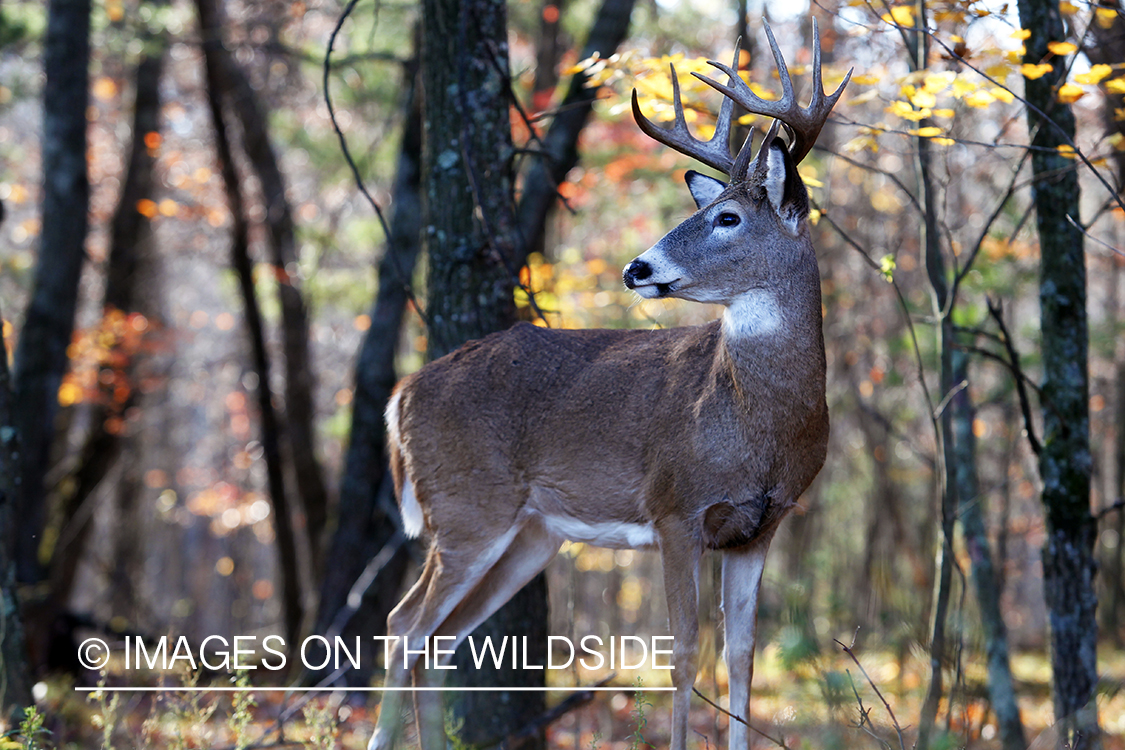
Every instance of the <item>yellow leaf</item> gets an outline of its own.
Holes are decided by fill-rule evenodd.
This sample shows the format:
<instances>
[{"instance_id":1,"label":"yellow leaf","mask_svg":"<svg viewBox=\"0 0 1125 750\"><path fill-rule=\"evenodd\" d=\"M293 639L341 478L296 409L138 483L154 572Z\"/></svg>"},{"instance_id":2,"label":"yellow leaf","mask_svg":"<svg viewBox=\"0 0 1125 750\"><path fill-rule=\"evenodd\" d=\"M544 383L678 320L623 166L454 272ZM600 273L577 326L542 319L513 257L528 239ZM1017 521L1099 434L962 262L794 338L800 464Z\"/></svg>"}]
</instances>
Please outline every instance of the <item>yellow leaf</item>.
<instances>
[{"instance_id":1,"label":"yellow leaf","mask_svg":"<svg viewBox=\"0 0 1125 750\"><path fill-rule=\"evenodd\" d=\"M914 93L910 98L911 103L920 108L929 108L936 105L936 98L933 94L923 90L914 92Z\"/></svg>"},{"instance_id":2,"label":"yellow leaf","mask_svg":"<svg viewBox=\"0 0 1125 750\"><path fill-rule=\"evenodd\" d=\"M1063 157L1072 160L1076 158L1075 149L1071 146L1067 144L1062 144L1057 147L1058 154Z\"/></svg>"},{"instance_id":3,"label":"yellow leaf","mask_svg":"<svg viewBox=\"0 0 1125 750\"><path fill-rule=\"evenodd\" d=\"M1125 76L1108 81L1106 84L1106 88L1109 92L1117 94L1125 94Z\"/></svg>"},{"instance_id":4,"label":"yellow leaf","mask_svg":"<svg viewBox=\"0 0 1125 750\"><path fill-rule=\"evenodd\" d=\"M925 77L923 87L926 92L933 94L939 93L949 87L956 78L956 74L950 70L945 72L932 74Z\"/></svg>"},{"instance_id":5,"label":"yellow leaf","mask_svg":"<svg viewBox=\"0 0 1125 750\"><path fill-rule=\"evenodd\" d=\"M812 209L809 213L808 219L810 223L814 226L816 226L821 216L821 212L817 209Z\"/></svg>"},{"instance_id":6,"label":"yellow leaf","mask_svg":"<svg viewBox=\"0 0 1125 750\"><path fill-rule=\"evenodd\" d=\"M919 137L930 138L940 136L942 133L942 129L938 127L931 126L908 131L911 134Z\"/></svg>"},{"instance_id":7,"label":"yellow leaf","mask_svg":"<svg viewBox=\"0 0 1125 750\"><path fill-rule=\"evenodd\" d=\"M953 117L955 113L953 109L945 108L941 108L939 109L934 109L932 113L934 117L949 118Z\"/></svg>"},{"instance_id":8,"label":"yellow leaf","mask_svg":"<svg viewBox=\"0 0 1125 750\"><path fill-rule=\"evenodd\" d=\"M1026 47L1022 47L1018 50L1012 50L1005 53L1005 58L1011 65L1019 65L1021 62L1026 51Z\"/></svg>"},{"instance_id":9,"label":"yellow leaf","mask_svg":"<svg viewBox=\"0 0 1125 750\"><path fill-rule=\"evenodd\" d=\"M851 77L851 82L855 84L864 85L872 85L880 83L882 79L878 76L866 74Z\"/></svg>"},{"instance_id":10,"label":"yellow leaf","mask_svg":"<svg viewBox=\"0 0 1125 750\"><path fill-rule=\"evenodd\" d=\"M943 146L947 147L948 146L954 145L956 141L954 139L944 138L935 138L931 139L931 142L937 145Z\"/></svg>"},{"instance_id":11,"label":"yellow leaf","mask_svg":"<svg viewBox=\"0 0 1125 750\"><path fill-rule=\"evenodd\" d=\"M1031 35L1030 29L1024 29L1020 28L1013 32L1009 37L1015 39L1022 41L1028 39Z\"/></svg>"},{"instance_id":12,"label":"yellow leaf","mask_svg":"<svg viewBox=\"0 0 1125 750\"><path fill-rule=\"evenodd\" d=\"M1067 0L1063 0L1059 4L1059 10L1062 15L1074 15L1079 11L1078 7Z\"/></svg>"},{"instance_id":13,"label":"yellow leaf","mask_svg":"<svg viewBox=\"0 0 1125 750\"><path fill-rule=\"evenodd\" d=\"M987 67L984 72L990 77L1003 82L1011 71L1011 65L1007 62L1003 62Z\"/></svg>"},{"instance_id":14,"label":"yellow leaf","mask_svg":"<svg viewBox=\"0 0 1125 750\"><path fill-rule=\"evenodd\" d=\"M1078 49L1077 45L1070 42L1053 42L1048 42L1048 48L1051 53L1062 56L1071 54Z\"/></svg>"},{"instance_id":15,"label":"yellow leaf","mask_svg":"<svg viewBox=\"0 0 1125 750\"><path fill-rule=\"evenodd\" d=\"M892 114L904 119L915 122L930 116L933 112L927 108L919 110L913 109L909 103L899 100L892 103L893 104L885 109Z\"/></svg>"},{"instance_id":16,"label":"yellow leaf","mask_svg":"<svg viewBox=\"0 0 1125 750\"><path fill-rule=\"evenodd\" d=\"M995 99L1004 103L1012 103L1016 97L1014 95L1010 90L999 87L993 87L988 91Z\"/></svg>"},{"instance_id":17,"label":"yellow leaf","mask_svg":"<svg viewBox=\"0 0 1125 750\"><path fill-rule=\"evenodd\" d=\"M995 97L987 91L979 90L964 98L964 102L969 106L975 108L985 108L995 101Z\"/></svg>"},{"instance_id":18,"label":"yellow leaf","mask_svg":"<svg viewBox=\"0 0 1125 750\"><path fill-rule=\"evenodd\" d=\"M952 83L953 93L954 97L960 99L979 88L978 84L963 77L959 77Z\"/></svg>"},{"instance_id":19,"label":"yellow leaf","mask_svg":"<svg viewBox=\"0 0 1125 750\"><path fill-rule=\"evenodd\" d=\"M1037 65L1031 64L1024 64L1020 66L1020 70L1023 76L1029 80L1035 80L1049 73L1053 70L1053 66L1048 63L1042 63Z\"/></svg>"},{"instance_id":20,"label":"yellow leaf","mask_svg":"<svg viewBox=\"0 0 1125 750\"><path fill-rule=\"evenodd\" d=\"M1068 104L1076 101L1085 95L1086 91L1076 84L1071 83L1067 83L1059 88L1056 97L1062 103Z\"/></svg>"},{"instance_id":21,"label":"yellow leaf","mask_svg":"<svg viewBox=\"0 0 1125 750\"><path fill-rule=\"evenodd\" d=\"M1103 64L1097 64L1092 66L1087 73L1076 75L1075 78L1076 82L1084 84L1097 84L1112 74L1112 70L1111 66Z\"/></svg>"},{"instance_id":22,"label":"yellow leaf","mask_svg":"<svg viewBox=\"0 0 1125 750\"><path fill-rule=\"evenodd\" d=\"M1116 19L1118 12L1116 8L1100 7L1096 9L1096 19L1099 26L1104 29L1109 29L1113 24Z\"/></svg>"},{"instance_id":23,"label":"yellow leaf","mask_svg":"<svg viewBox=\"0 0 1125 750\"><path fill-rule=\"evenodd\" d=\"M913 26L913 6L894 6L889 13L883 13L883 20L891 24L896 24L900 26Z\"/></svg>"},{"instance_id":24,"label":"yellow leaf","mask_svg":"<svg viewBox=\"0 0 1125 750\"><path fill-rule=\"evenodd\" d=\"M1107 137L1106 142L1116 150L1125 150L1125 135L1119 132L1116 132Z\"/></svg>"},{"instance_id":25,"label":"yellow leaf","mask_svg":"<svg viewBox=\"0 0 1125 750\"><path fill-rule=\"evenodd\" d=\"M934 20L939 22L948 21L957 24L963 24L966 19L966 15L964 11L956 10L938 10L933 13Z\"/></svg>"}]
</instances>

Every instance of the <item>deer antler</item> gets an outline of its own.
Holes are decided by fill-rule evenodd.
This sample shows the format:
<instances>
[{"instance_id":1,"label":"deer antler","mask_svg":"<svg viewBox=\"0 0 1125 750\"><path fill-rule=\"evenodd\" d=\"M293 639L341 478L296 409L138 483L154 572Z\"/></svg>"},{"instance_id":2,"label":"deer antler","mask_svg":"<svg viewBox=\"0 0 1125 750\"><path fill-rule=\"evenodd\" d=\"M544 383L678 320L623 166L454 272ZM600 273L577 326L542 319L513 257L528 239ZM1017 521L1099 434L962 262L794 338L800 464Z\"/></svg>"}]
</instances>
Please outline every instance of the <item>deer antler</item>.
<instances>
[{"instance_id":1,"label":"deer antler","mask_svg":"<svg viewBox=\"0 0 1125 750\"><path fill-rule=\"evenodd\" d=\"M710 140L703 141L692 136L686 124L678 80L674 65L670 63L674 102L675 120L672 128L668 129L660 127L650 121L641 113L636 88L632 94L632 107L635 120L642 131L653 139L702 162L732 177L735 160L731 155L729 145L733 100L728 96L723 99L714 134ZM731 77L731 82L741 82L733 68L721 66ZM740 40L736 44L733 65L737 67L740 50ZM710 84L714 86L714 82L704 78Z\"/></svg>"},{"instance_id":2,"label":"deer antler","mask_svg":"<svg viewBox=\"0 0 1125 750\"><path fill-rule=\"evenodd\" d=\"M823 89L820 46L817 20L813 18L814 58L813 92L809 106L805 109L800 107L795 96L787 67L769 25L765 23L765 29L778 69L783 91L783 97L777 101L767 101L757 96L732 68L715 61L708 62L730 76L730 84L725 85L694 72L692 74L725 95L724 112L732 99L750 113L769 116L784 123L794 138L789 150L795 164L799 163L811 149L830 112L850 79L851 69L834 94L826 97Z\"/></svg>"}]
</instances>

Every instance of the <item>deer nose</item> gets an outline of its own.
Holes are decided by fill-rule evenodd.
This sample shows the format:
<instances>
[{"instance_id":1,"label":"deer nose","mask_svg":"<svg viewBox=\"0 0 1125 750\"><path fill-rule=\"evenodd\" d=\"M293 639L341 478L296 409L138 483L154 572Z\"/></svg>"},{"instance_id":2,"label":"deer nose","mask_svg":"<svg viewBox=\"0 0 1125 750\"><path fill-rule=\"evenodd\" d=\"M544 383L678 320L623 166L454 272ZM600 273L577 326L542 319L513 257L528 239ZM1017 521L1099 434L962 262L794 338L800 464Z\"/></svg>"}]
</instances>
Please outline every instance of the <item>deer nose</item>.
<instances>
[{"instance_id":1,"label":"deer nose","mask_svg":"<svg viewBox=\"0 0 1125 750\"><path fill-rule=\"evenodd\" d=\"M631 289L635 286L636 282L642 281L652 275L652 268L647 262L635 259L624 269L623 276L623 280L626 286Z\"/></svg>"}]
</instances>

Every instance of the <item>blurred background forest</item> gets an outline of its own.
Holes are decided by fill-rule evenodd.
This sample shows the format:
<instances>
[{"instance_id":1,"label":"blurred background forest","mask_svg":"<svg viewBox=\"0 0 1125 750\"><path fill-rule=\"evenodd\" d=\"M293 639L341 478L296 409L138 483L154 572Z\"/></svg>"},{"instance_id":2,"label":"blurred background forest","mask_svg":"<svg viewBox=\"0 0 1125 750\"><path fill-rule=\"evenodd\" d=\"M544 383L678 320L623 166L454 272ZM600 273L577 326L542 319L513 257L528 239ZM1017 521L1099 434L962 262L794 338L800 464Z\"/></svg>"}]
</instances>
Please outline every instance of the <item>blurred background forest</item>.
<instances>
[{"instance_id":1,"label":"blurred background forest","mask_svg":"<svg viewBox=\"0 0 1125 750\"><path fill-rule=\"evenodd\" d=\"M295 736L315 746L363 747L377 711L372 695L258 696L256 708L224 696L84 700L74 685L181 683L186 675L84 670L74 658L84 637L185 635L194 645L211 635L377 634L422 555L401 539L383 462L382 408L394 378L419 368L435 345L419 310L429 310L421 227L420 5L406 0L96 0L1 0L0 22L0 308L14 396L3 372L4 626L22 627L27 645L5 636L5 706L39 704L55 746L237 746ZM1040 454L1049 435L1040 313L1040 242L1032 189L1043 177L1031 154L1047 152L1080 189L1068 224L1086 266L1089 449L1069 456L1090 481L1077 499L1096 563L1098 678L1091 694L1107 749L1125 747L1125 511L1124 209L1118 197L1125 165L1125 21L1116 1L1050 3L1056 26L1037 36L1014 4L983 0L788 3L751 0L510 0L508 10L510 170L524 236L513 270L518 317L551 327L669 327L713 320L719 308L639 299L621 285L621 268L692 211L682 174L700 166L641 135L627 108L635 86L647 115L670 118L669 59L677 62L694 128L707 135L719 97L685 75L745 42L741 66L757 90L779 91L761 20L770 21L802 96L809 79L811 14L819 18L828 91L854 66L852 81L801 172L810 191L823 294L832 436L826 467L778 534L766 571L752 708L756 725L791 747L898 746L893 720L934 747L1024 747L1056 722L1042 551L1049 535ZM567 544L547 572L552 635L664 634L668 628L656 555ZM547 734L552 747L663 745L669 710L616 693L564 713ZM715 699L724 692L715 561L704 559L701 690ZM1037 80L1077 124L1074 140L1031 148L1026 103ZM727 718L697 701L693 721L700 748L721 742ZM995 682L1000 642L1023 744L1011 738ZM358 675L289 674L307 684L379 684L374 658ZM667 675L621 673L612 684L664 684ZM567 671L548 680L590 685L607 675ZM851 647L872 678L868 684L834 638ZM44 105L54 64L61 94Z\"/></svg>"}]
</instances>

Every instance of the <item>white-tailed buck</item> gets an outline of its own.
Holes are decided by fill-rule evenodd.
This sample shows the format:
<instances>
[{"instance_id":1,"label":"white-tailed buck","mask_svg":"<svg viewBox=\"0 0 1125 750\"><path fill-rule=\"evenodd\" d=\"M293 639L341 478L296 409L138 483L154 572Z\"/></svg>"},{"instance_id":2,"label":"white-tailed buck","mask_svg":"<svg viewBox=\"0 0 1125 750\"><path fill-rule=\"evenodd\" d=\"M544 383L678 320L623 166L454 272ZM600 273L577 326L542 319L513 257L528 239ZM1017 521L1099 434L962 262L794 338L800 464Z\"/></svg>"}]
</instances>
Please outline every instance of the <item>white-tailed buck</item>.
<instances>
[{"instance_id":1,"label":"white-tailed buck","mask_svg":"<svg viewBox=\"0 0 1125 750\"><path fill-rule=\"evenodd\" d=\"M429 533L430 545L422 576L388 618L388 634L406 636L412 651L434 636L463 638L549 564L565 539L612 548L656 548L660 552L674 647L672 749L686 749L690 698L697 668L697 578L704 550L722 551L722 597L731 712L747 717L754 650L757 601L766 552L774 531L824 464L828 435L820 276L807 222L809 198L795 165L808 153L848 79L829 97L822 89L819 41L814 23L813 91L810 106L801 109L777 42L766 27L784 93L777 102L757 98L732 67L710 62L730 78L726 85L698 76L725 95L714 137L702 142L688 133L677 83L674 126L666 130L644 119L633 95L634 116L645 134L730 176L730 185L689 170L686 180L699 210L624 268L624 284L644 298L678 298L726 306L721 319L700 327L660 330L550 330L523 324L468 344L401 381L387 409L391 462L407 534ZM732 158L729 142L733 104L776 120L753 158L750 138ZM413 674L415 687L440 685L444 672L425 669L414 654L403 670L403 638L391 650L385 686L402 690ZM445 749L440 693L418 691L419 734L424 750ZM388 691L369 747L390 750L399 729L402 692ZM745 725L730 722L730 748L744 750L750 745ZM788 148L778 135L780 122L791 136Z\"/></svg>"}]
</instances>

